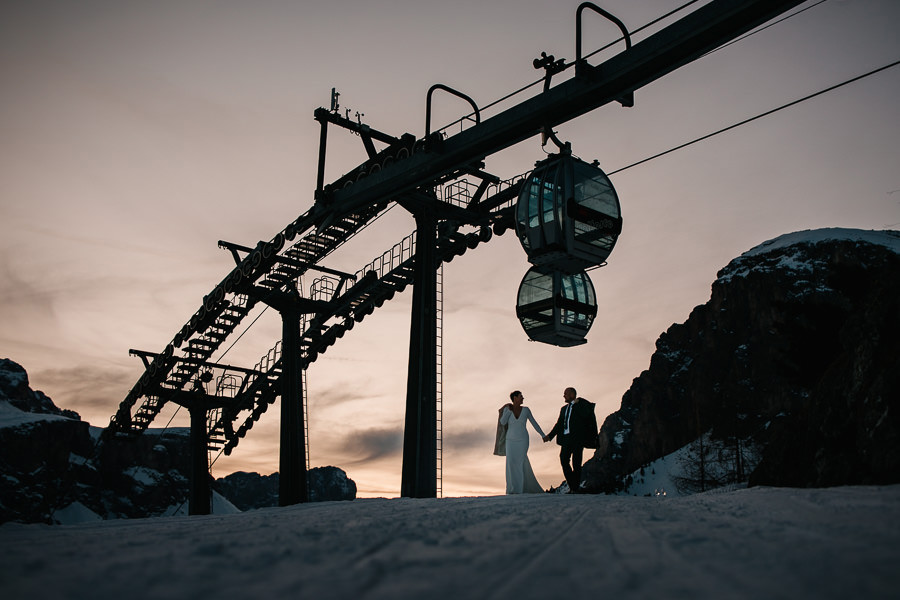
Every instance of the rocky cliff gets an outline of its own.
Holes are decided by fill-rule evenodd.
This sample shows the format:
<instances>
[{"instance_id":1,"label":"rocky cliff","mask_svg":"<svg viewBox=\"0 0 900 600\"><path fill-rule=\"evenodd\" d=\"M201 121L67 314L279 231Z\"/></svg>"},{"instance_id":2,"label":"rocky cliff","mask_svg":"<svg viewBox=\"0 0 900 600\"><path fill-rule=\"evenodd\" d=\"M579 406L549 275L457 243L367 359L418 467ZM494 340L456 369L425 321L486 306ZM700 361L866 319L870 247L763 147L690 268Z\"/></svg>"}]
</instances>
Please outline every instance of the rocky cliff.
<instances>
[{"instance_id":1,"label":"rocky cliff","mask_svg":"<svg viewBox=\"0 0 900 600\"><path fill-rule=\"evenodd\" d=\"M595 492L622 491L632 474L653 461L690 445L692 460L678 475L684 483L705 486L748 480L750 485L813 486L897 483L900 476L900 233L831 229L795 233L771 240L736 258L717 274L709 302L694 309L685 323L673 325L659 337L649 365L623 396L621 407L601 425L599 448L585 466L585 488ZM729 463L726 469L712 468L715 461Z\"/></svg>"},{"instance_id":2,"label":"rocky cliff","mask_svg":"<svg viewBox=\"0 0 900 600\"><path fill-rule=\"evenodd\" d=\"M261 475L257 473L237 472L216 480L213 488L227 498L238 508L243 511L259 508L278 506L279 474ZM348 478L343 470L332 466L311 468L308 474L308 484L311 501L334 501L355 499L357 490L355 482Z\"/></svg>"},{"instance_id":3,"label":"rocky cliff","mask_svg":"<svg viewBox=\"0 0 900 600\"><path fill-rule=\"evenodd\" d=\"M190 472L189 430L183 428L151 429L135 439L101 438L101 429L82 421L77 413L60 409L43 392L30 390L26 369L8 359L0 359L0 523L9 521L54 523L117 518L136 518L186 512ZM339 468L310 469L309 479L311 500L354 499L357 487ZM264 487L245 485L240 500L242 506L277 506L277 478L274 504L267 496ZM226 485L213 502L217 512L238 511L227 499L232 490Z\"/></svg>"}]
</instances>

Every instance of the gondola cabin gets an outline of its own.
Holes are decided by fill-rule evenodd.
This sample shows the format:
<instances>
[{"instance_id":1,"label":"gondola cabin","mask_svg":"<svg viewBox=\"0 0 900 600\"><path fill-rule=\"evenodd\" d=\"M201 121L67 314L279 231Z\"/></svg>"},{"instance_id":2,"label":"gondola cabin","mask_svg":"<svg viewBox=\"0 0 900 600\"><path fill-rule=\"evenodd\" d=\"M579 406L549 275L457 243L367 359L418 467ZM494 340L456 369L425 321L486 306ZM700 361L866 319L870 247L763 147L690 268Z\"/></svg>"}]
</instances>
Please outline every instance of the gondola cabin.
<instances>
[{"instance_id":1,"label":"gondola cabin","mask_svg":"<svg viewBox=\"0 0 900 600\"><path fill-rule=\"evenodd\" d=\"M570 153L562 152L537 163L520 192L516 209L516 228L518 236L531 264L572 273L603 264L611 252L622 229L622 220L618 196L608 177L596 166L573 157Z\"/></svg>"},{"instance_id":2,"label":"gondola cabin","mask_svg":"<svg viewBox=\"0 0 900 600\"><path fill-rule=\"evenodd\" d=\"M545 272L540 267L532 267L526 274L518 289L517 315L528 337L533 340L564 347L586 344L585 336L590 328L597 312L597 307L594 289L590 279L584 271L572 274L554 270Z\"/></svg>"}]
</instances>

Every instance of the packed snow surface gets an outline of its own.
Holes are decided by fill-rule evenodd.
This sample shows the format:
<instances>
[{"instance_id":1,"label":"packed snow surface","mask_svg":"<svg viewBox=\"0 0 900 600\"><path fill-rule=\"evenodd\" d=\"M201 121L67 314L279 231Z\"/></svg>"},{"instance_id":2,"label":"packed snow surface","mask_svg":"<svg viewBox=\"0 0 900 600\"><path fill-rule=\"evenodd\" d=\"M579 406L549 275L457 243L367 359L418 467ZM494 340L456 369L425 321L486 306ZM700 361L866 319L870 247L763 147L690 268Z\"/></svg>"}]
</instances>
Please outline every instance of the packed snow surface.
<instances>
[{"instance_id":1,"label":"packed snow surface","mask_svg":"<svg viewBox=\"0 0 900 600\"><path fill-rule=\"evenodd\" d=\"M548 494L450 499L375 499L307 504L227 515L110 521L62 526L7 524L0 526L0 598L32 598L391 598L466 599L495 598L717 598L896 598L900 574L900 486L819 489L755 488L680 497L641 497Z\"/></svg>"}]
</instances>

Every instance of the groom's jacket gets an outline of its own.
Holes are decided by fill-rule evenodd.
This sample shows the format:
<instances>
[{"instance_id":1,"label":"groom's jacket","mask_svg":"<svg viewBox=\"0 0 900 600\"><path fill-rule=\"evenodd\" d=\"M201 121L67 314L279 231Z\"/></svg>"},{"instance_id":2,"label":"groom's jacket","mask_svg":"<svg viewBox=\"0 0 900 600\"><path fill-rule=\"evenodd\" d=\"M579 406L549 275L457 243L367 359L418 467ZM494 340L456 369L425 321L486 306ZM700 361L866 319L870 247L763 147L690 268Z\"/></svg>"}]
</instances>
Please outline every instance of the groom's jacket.
<instances>
[{"instance_id":1,"label":"groom's jacket","mask_svg":"<svg viewBox=\"0 0 900 600\"><path fill-rule=\"evenodd\" d=\"M565 428L566 412L568 404L563 405L556 423L548 435L549 440L556 437L557 445L578 446L590 448L597 448L598 431L595 413L595 404L579 397L572 407L572 411L569 421L569 434L564 434Z\"/></svg>"}]
</instances>

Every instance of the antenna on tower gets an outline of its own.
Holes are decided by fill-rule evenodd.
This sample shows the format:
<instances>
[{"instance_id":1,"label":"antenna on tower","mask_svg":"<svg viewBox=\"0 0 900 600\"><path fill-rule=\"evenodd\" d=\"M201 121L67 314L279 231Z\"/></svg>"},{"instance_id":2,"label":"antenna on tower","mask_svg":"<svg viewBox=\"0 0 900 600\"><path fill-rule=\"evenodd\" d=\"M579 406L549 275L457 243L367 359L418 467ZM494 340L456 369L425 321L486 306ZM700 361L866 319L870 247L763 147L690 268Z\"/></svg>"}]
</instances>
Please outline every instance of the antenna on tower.
<instances>
[{"instance_id":1,"label":"antenna on tower","mask_svg":"<svg viewBox=\"0 0 900 600\"><path fill-rule=\"evenodd\" d=\"M331 99L330 108L331 112L337 112L339 108L339 104L338 99L341 94L335 90L337 89L333 87L331 91Z\"/></svg>"}]
</instances>

